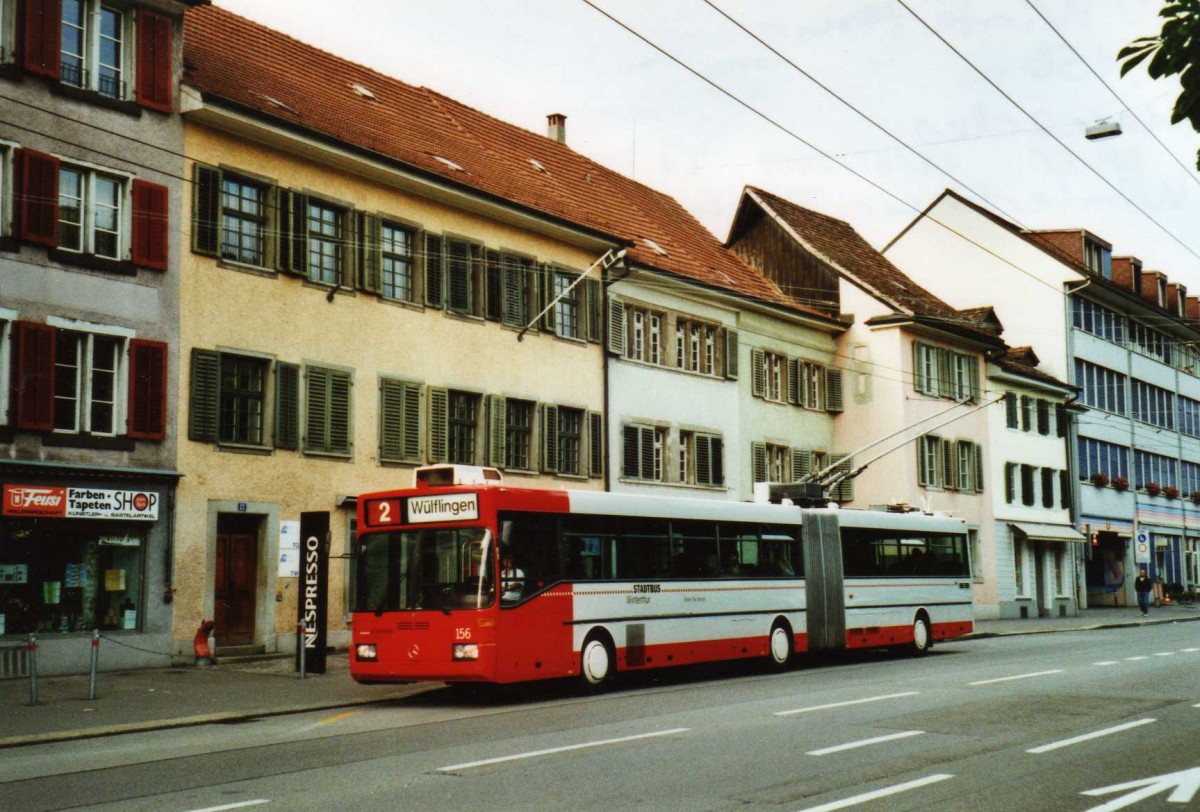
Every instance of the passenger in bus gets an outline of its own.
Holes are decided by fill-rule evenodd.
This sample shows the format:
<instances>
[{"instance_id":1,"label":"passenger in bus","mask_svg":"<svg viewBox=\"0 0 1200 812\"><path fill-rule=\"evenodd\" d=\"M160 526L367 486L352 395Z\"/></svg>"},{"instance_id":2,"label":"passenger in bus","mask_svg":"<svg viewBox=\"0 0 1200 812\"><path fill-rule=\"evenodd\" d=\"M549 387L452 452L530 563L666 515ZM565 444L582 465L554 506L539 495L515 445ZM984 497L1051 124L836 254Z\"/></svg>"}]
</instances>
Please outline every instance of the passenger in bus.
<instances>
[{"instance_id":1,"label":"passenger in bus","mask_svg":"<svg viewBox=\"0 0 1200 812\"><path fill-rule=\"evenodd\" d=\"M722 574L727 575L742 575L743 571L741 566L736 548L730 548L725 551L722 567Z\"/></svg>"},{"instance_id":2,"label":"passenger in bus","mask_svg":"<svg viewBox=\"0 0 1200 812\"><path fill-rule=\"evenodd\" d=\"M502 592L501 597L502 602L515 602L520 600L523 595L525 574L520 568L514 566L511 554L504 554L502 558L502 564L500 576L500 584Z\"/></svg>"}]
</instances>

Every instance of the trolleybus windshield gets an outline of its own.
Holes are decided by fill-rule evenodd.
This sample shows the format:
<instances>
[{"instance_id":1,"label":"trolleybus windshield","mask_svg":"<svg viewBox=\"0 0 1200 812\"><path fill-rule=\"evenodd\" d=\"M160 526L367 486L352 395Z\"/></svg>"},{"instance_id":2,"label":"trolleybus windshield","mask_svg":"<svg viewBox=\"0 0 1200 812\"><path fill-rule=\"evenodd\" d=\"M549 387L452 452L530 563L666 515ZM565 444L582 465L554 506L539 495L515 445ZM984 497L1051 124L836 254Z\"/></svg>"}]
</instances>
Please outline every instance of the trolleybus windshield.
<instances>
[{"instance_id":1,"label":"trolleybus windshield","mask_svg":"<svg viewBox=\"0 0 1200 812\"><path fill-rule=\"evenodd\" d=\"M491 532L484 528L453 528L363 534L358 537L357 566L356 611L381 613L402 610L438 610L448 613L454 609L476 609L488 607L494 603L496 590L491 565Z\"/></svg>"}]
</instances>

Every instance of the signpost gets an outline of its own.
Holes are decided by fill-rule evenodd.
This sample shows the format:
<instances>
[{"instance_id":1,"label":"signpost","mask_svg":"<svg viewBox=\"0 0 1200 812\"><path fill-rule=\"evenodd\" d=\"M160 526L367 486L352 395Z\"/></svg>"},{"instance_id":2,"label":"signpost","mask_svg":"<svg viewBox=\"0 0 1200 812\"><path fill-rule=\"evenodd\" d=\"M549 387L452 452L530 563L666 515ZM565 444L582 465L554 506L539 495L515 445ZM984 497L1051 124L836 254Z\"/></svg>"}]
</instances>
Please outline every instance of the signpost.
<instances>
[{"instance_id":1,"label":"signpost","mask_svg":"<svg viewBox=\"0 0 1200 812\"><path fill-rule=\"evenodd\" d=\"M1149 534L1143 531L1139 530L1135 532L1135 563L1140 564L1150 564L1150 551Z\"/></svg>"},{"instance_id":2,"label":"signpost","mask_svg":"<svg viewBox=\"0 0 1200 812\"><path fill-rule=\"evenodd\" d=\"M302 629L301 638L297 647L296 671L324 674L326 670L328 590L328 566L330 519L328 512L306 512L301 514L300 527L300 578L297 605L297 622Z\"/></svg>"}]
</instances>

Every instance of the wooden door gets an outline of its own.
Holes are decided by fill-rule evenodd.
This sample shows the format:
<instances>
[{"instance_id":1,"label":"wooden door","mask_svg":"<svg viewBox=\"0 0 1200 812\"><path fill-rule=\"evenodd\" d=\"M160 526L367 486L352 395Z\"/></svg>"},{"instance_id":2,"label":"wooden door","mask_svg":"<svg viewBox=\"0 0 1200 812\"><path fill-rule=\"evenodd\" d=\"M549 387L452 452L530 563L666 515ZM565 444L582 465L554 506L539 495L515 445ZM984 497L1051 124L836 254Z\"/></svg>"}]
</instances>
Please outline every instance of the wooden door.
<instances>
[{"instance_id":1,"label":"wooden door","mask_svg":"<svg viewBox=\"0 0 1200 812\"><path fill-rule=\"evenodd\" d=\"M254 643L257 572L257 538L254 534L230 533L217 535L215 591L214 634L216 646L250 645Z\"/></svg>"}]
</instances>

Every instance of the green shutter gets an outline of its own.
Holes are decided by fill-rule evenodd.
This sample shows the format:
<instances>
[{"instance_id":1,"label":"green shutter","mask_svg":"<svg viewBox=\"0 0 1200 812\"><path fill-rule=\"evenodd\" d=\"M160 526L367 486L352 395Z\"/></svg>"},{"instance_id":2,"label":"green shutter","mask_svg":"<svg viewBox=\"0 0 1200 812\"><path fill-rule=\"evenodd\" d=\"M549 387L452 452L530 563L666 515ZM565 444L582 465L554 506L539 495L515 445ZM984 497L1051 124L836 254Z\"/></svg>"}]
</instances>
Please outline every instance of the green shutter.
<instances>
[{"instance_id":1,"label":"green shutter","mask_svg":"<svg viewBox=\"0 0 1200 812\"><path fill-rule=\"evenodd\" d=\"M420 441L421 437L420 412L421 386L414 383L405 383L404 388L404 409L403 424L404 428L403 457L403 462L420 463Z\"/></svg>"},{"instance_id":2,"label":"green shutter","mask_svg":"<svg viewBox=\"0 0 1200 812\"><path fill-rule=\"evenodd\" d=\"M405 386L403 382L387 379L380 379L380 433L379 446L380 460L384 462L399 462L404 460L405 419Z\"/></svg>"},{"instance_id":3,"label":"green shutter","mask_svg":"<svg viewBox=\"0 0 1200 812\"><path fill-rule=\"evenodd\" d=\"M590 477L602 477L604 473L605 451L603 414L590 410L587 414L588 430L588 450L589 456L588 473Z\"/></svg>"},{"instance_id":4,"label":"green shutter","mask_svg":"<svg viewBox=\"0 0 1200 812\"><path fill-rule=\"evenodd\" d=\"M1004 396L1005 402L1007 428L1019 429L1018 402L1016 393L1012 391L1007 391Z\"/></svg>"},{"instance_id":5,"label":"green shutter","mask_svg":"<svg viewBox=\"0 0 1200 812\"><path fill-rule=\"evenodd\" d=\"M275 367L274 432L274 444L276 448L296 451L299 447L299 382L300 369L298 365L289 363L277 363Z\"/></svg>"},{"instance_id":6,"label":"green shutter","mask_svg":"<svg viewBox=\"0 0 1200 812\"><path fill-rule=\"evenodd\" d=\"M442 308L444 300L445 261L442 237L426 233L425 238L424 286L425 294L425 304L430 307Z\"/></svg>"},{"instance_id":7,"label":"green shutter","mask_svg":"<svg viewBox=\"0 0 1200 812\"><path fill-rule=\"evenodd\" d=\"M731 329L724 330L725 338L725 352L724 356L725 366L725 377L728 379L738 379L739 362L738 351L739 347L738 334L737 330Z\"/></svg>"},{"instance_id":8,"label":"green shutter","mask_svg":"<svg viewBox=\"0 0 1200 812\"><path fill-rule=\"evenodd\" d=\"M812 473L812 468L813 456L812 451L793 448L790 453L791 459L791 478L793 482L797 482Z\"/></svg>"},{"instance_id":9,"label":"green shutter","mask_svg":"<svg viewBox=\"0 0 1200 812\"><path fill-rule=\"evenodd\" d=\"M784 370L786 376L783 389L788 402L797 405L803 405L807 392L801 390L803 362L796 359L787 359Z\"/></svg>"},{"instance_id":10,"label":"green shutter","mask_svg":"<svg viewBox=\"0 0 1200 812\"><path fill-rule=\"evenodd\" d=\"M956 354L944 348L936 348L937 394L941 397L956 398L954 378L953 361Z\"/></svg>"},{"instance_id":11,"label":"green shutter","mask_svg":"<svg viewBox=\"0 0 1200 812\"><path fill-rule=\"evenodd\" d=\"M438 463L445 462L448 457L448 389L429 387L428 392L429 413L428 440L428 455L430 463Z\"/></svg>"},{"instance_id":12,"label":"green shutter","mask_svg":"<svg viewBox=\"0 0 1200 812\"><path fill-rule=\"evenodd\" d=\"M714 464L712 446L712 438L706 435L696 434L694 438L695 448L694 462L696 475L696 483L703 485L713 485L717 478L714 472Z\"/></svg>"},{"instance_id":13,"label":"green shutter","mask_svg":"<svg viewBox=\"0 0 1200 812\"><path fill-rule=\"evenodd\" d=\"M835 367L825 367L825 406L827 412L844 412L843 370Z\"/></svg>"},{"instance_id":14,"label":"green shutter","mask_svg":"<svg viewBox=\"0 0 1200 812\"><path fill-rule=\"evenodd\" d=\"M555 298L555 283L556 271L553 265L543 263L540 288L541 296L541 302L538 310L547 309L542 317L540 327L547 332L555 332L555 309L549 305Z\"/></svg>"},{"instance_id":15,"label":"green shutter","mask_svg":"<svg viewBox=\"0 0 1200 812\"><path fill-rule=\"evenodd\" d=\"M329 444L327 449L330 453L350 455L353 450L352 396L353 388L353 379L349 372L342 370L330 370L330 383Z\"/></svg>"},{"instance_id":16,"label":"green shutter","mask_svg":"<svg viewBox=\"0 0 1200 812\"><path fill-rule=\"evenodd\" d=\"M485 255L485 282L484 286L485 296L484 316L489 320L502 321L503 317L505 298L503 287L503 278L500 254L493 250L486 250Z\"/></svg>"},{"instance_id":17,"label":"green shutter","mask_svg":"<svg viewBox=\"0 0 1200 812\"><path fill-rule=\"evenodd\" d=\"M294 275L307 276L308 242L308 197L295 191L287 194L287 211L286 218L288 225L286 233L280 237L288 240L288 260L283 270Z\"/></svg>"},{"instance_id":18,"label":"green shutter","mask_svg":"<svg viewBox=\"0 0 1200 812\"><path fill-rule=\"evenodd\" d=\"M192 248L195 253L211 256L218 256L220 248L221 192L221 171L197 162L194 166L194 178L192 224Z\"/></svg>"},{"instance_id":19,"label":"green shutter","mask_svg":"<svg viewBox=\"0 0 1200 812\"><path fill-rule=\"evenodd\" d=\"M972 443L973 450L974 482L974 491L981 494L984 490L983 465L982 445Z\"/></svg>"},{"instance_id":20,"label":"green shutter","mask_svg":"<svg viewBox=\"0 0 1200 812\"><path fill-rule=\"evenodd\" d=\"M930 473L926 466L925 451L927 440L926 435L916 438L915 443L917 458L917 462L918 484L922 486L930 486Z\"/></svg>"},{"instance_id":21,"label":"green shutter","mask_svg":"<svg viewBox=\"0 0 1200 812\"><path fill-rule=\"evenodd\" d=\"M853 479L847 476L831 491L830 498L840 503L852 501L854 497ZM851 461L847 455L833 455L831 461L837 465L835 470L839 473L844 473L848 474L851 470Z\"/></svg>"},{"instance_id":22,"label":"green shutter","mask_svg":"<svg viewBox=\"0 0 1200 812\"><path fill-rule=\"evenodd\" d=\"M543 471L553 473L558 471L558 406L543 404L541 408L541 437L542 467Z\"/></svg>"},{"instance_id":23,"label":"green shutter","mask_svg":"<svg viewBox=\"0 0 1200 812\"><path fill-rule=\"evenodd\" d=\"M503 324L518 327L524 327L526 322L527 302L526 297L527 279L525 266L519 258L509 255L502 255L500 259L502 295L501 319Z\"/></svg>"},{"instance_id":24,"label":"green shutter","mask_svg":"<svg viewBox=\"0 0 1200 812\"><path fill-rule=\"evenodd\" d=\"M200 442L218 442L219 421L220 359L218 352L193 348L191 362L191 377L189 399L189 439Z\"/></svg>"},{"instance_id":25,"label":"green shutter","mask_svg":"<svg viewBox=\"0 0 1200 812\"><path fill-rule=\"evenodd\" d=\"M928 386L928 383L923 362L923 356L928 347L920 342L913 342L913 373L914 389L919 393L925 393Z\"/></svg>"},{"instance_id":26,"label":"green shutter","mask_svg":"<svg viewBox=\"0 0 1200 812\"><path fill-rule=\"evenodd\" d=\"M973 356L968 356L968 374L970 389L970 399L977 402L981 396L979 368L978 359Z\"/></svg>"},{"instance_id":27,"label":"green shutter","mask_svg":"<svg viewBox=\"0 0 1200 812\"><path fill-rule=\"evenodd\" d=\"M305 425L304 450L312 452L325 452L329 445L329 430L328 419L330 410L329 389L329 370L318 367L306 367L304 372L305 384Z\"/></svg>"},{"instance_id":28,"label":"green shutter","mask_svg":"<svg viewBox=\"0 0 1200 812\"><path fill-rule=\"evenodd\" d=\"M761 348L755 347L751 351L752 371L752 395L761 398L766 396L766 384L765 353Z\"/></svg>"},{"instance_id":29,"label":"green shutter","mask_svg":"<svg viewBox=\"0 0 1200 812\"><path fill-rule=\"evenodd\" d=\"M1015 502L1015 487L1016 463L1005 463L1005 493L1006 503L1011 504Z\"/></svg>"},{"instance_id":30,"label":"green shutter","mask_svg":"<svg viewBox=\"0 0 1200 812\"><path fill-rule=\"evenodd\" d=\"M958 485L956 474L957 464L955 446L954 442L943 440L940 445L942 465L941 470L941 481L942 487L948 490L956 490Z\"/></svg>"},{"instance_id":31,"label":"green shutter","mask_svg":"<svg viewBox=\"0 0 1200 812\"><path fill-rule=\"evenodd\" d=\"M487 420L488 426L487 449L487 465L502 468L506 465L507 430L506 409L506 400L504 396L493 395L487 397Z\"/></svg>"},{"instance_id":32,"label":"green shutter","mask_svg":"<svg viewBox=\"0 0 1200 812\"><path fill-rule=\"evenodd\" d=\"M381 222L378 217L361 212L357 214L358 224L358 255L359 287L365 291L378 294L382 292L382 237Z\"/></svg>"},{"instance_id":33,"label":"green shutter","mask_svg":"<svg viewBox=\"0 0 1200 812\"><path fill-rule=\"evenodd\" d=\"M765 443L755 442L752 445L752 474L754 483L767 482L768 478L767 449Z\"/></svg>"},{"instance_id":34,"label":"green shutter","mask_svg":"<svg viewBox=\"0 0 1200 812\"><path fill-rule=\"evenodd\" d=\"M587 321L586 337L589 342L597 343L601 341L603 329L603 299L601 285L597 280L588 278L581 287L586 301L584 302Z\"/></svg>"}]
</instances>

